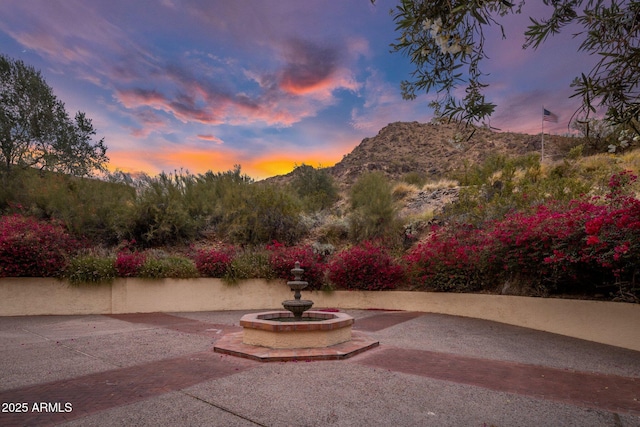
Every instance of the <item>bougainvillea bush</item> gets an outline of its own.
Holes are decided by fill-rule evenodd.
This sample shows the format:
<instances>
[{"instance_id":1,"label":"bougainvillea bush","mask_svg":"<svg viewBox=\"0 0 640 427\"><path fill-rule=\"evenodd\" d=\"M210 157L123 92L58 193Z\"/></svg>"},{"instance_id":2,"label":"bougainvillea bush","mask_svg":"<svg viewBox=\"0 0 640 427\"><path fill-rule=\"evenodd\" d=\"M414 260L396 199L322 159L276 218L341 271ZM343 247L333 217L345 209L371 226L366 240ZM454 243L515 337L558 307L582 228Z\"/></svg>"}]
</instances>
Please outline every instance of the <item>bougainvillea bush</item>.
<instances>
[{"instance_id":1,"label":"bougainvillea bush","mask_svg":"<svg viewBox=\"0 0 640 427\"><path fill-rule=\"evenodd\" d=\"M56 277L62 274L70 258L82 246L80 242L68 233L66 229L58 223L41 221L37 219L16 214L0 217L0 277Z\"/></svg>"},{"instance_id":2,"label":"bougainvillea bush","mask_svg":"<svg viewBox=\"0 0 640 427\"><path fill-rule=\"evenodd\" d=\"M404 279L404 268L382 246L366 241L358 245L344 250L334 255L328 265L328 278L333 284L342 289L365 290L386 290L395 289Z\"/></svg>"},{"instance_id":3,"label":"bougainvillea bush","mask_svg":"<svg viewBox=\"0 0 640 427\"><path fill-rule=\"evenodd\" d=\"M208 277L219 278L224 277L227 273L236 253L235 249L231 247L219 249L199 249L195 255L194 260L196 267L201 275Z\"/></svg>"},{"instance_id":4,"label":"bougainvillea bush","mask_svg":"<svg viewBox=\"0 0 640 427\"><path fill-rule=\"evenodd\" d=\"M487 283L495 269L495 258L491 252L493 244L485 230L468 225L449 228L445 227L434 227L428 239L416 246L405 255L404 259L407 266L408 280L414 288L439 291L466 292L478 291Z\"/></svg>"},{"instance_id":5,"label":"bougainvillea bush","mask_svg":"<svg viewBox=\"0 0 640 427\"><path fill-rule=\"evenodd\" d=\"M281 243L275 241L266 247L270 253L270 262L276 277L289 281L295 279L291 271L294 267L297 260L300 264L300 268L304 269L302 280L309 282L306 290L317 290L323 288L326 265L323 261L322 256L316 253L310 245L288 247Z\"/></svg>"},{"instance_id":6,"label":"bougainvillea bush","mask_svg":"<svg viewBox=\"0 0 640 427\"><path fill-rule=\"evenodd\" d=\"M134 277L138 276L142 267L146 261L146 254L142 252L133 251L126 249L117 253L114 265L117 273L118 277Z\"/></svg>"},{"instance_id":7,"label":"bougainvillea bush","mask_svg":"<svg viewBox=\"0 0 640 427\"><path fill-rule=\"evenodd\" d=\"M413 284L424 289L456 291L493 290L504 281L515 281L528 286L543 295L551 293L572 293L591 294L614 290L636 301L639 290L635 280L640 270L640 201L624 191L625 186L637 179L627 171L611 177L609 194L601 198L596 197L567 203L551 202L538 207L533 213L512 213L499 220L492 221L477 227L458 225L433 229L429 237L410 251L405 257Z\"/></svg>"}]
</instances>

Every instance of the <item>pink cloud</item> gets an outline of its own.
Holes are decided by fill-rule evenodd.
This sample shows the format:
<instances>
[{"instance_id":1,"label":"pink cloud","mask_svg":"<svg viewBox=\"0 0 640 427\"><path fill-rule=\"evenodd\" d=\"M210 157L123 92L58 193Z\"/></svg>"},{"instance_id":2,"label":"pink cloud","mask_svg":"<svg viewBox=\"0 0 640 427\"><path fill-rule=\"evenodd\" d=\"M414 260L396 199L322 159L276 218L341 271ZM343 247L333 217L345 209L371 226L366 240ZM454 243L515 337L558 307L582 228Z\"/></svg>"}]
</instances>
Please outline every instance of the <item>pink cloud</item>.
<instances>
[{"instance_id":1,"label":"pink cloud","mask_svg":"<svg viewBox=\"0 0 640 427\"><path fill-rule=\"evenodd\" d=\"M204 141L213 142L217 144L224 144L223 140L211 134L199 134L198 133L197 138Z\"/></svg>"},{"instance_id":2,"label":"pink cloud","mask_svg":"<svg viewBox=\"0 0 640 427\"><path fill-rule=\"evenodd\" d=\"M322 45L299 39L288 40L284 46L283 59L285 63L277 78L279 87L283 92L298 96L310 96L314 99L331 103L333 90L344 89L355 91L360 87L350 71L341 63L345 62L341 59L342 52L330 45ZM364 48L356 43L351 47L355 51Z\"/></svg>"}]
</instances>

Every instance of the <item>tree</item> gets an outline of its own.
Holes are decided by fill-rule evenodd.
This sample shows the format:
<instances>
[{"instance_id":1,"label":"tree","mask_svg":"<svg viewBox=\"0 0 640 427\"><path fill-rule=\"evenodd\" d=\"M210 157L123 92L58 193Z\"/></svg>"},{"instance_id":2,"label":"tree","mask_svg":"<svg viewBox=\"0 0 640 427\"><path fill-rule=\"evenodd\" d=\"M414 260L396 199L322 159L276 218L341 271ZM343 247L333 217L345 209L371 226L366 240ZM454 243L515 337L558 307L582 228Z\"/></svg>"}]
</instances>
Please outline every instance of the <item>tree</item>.
<instances>
[{"instance_id":1,"label":"tree","mask_svg":"<svg viewBox=\"0 0 640 427\"><path fill-rule=\"evenodd\" d=\"M94 171L104 170L104 165L108 160L103 138L94 144L92 138L96 133L89 118L82 112L78 112L72 120L66 112L64 104L58 100L39 72L19 60L15 61L0 54L0 169L9 174L13 167L27 168L31 167L79 176L90 176Z\"/></svg>"},{"instance_id":2,"label":"tree","mask_svg":"<svg viewBox=\"0 0 640 427\"><path fill-rule=\"evenodd\" d=\"M494 111L496 105L486 100L483 91L488 85L482 81L481 61L486 58L484 29L495 24L506 37L499 19L509 14L521 12L524 1L494 0L454 0L448 1L402 0L392 13L400 35L391 48L407 55L415 67L411 80L400 83L404 99L414 99L417 92L436 90L438 97L431 105L437 116L468 122L484 122ZM596 107L606 108L606 120L615 125L622 125L640 134L639 116L640 112L640 1L634 0L543 0L544 4L553 7L552 17L540 21L533 19L525 32L526 40L523 48L538 47L568 24L573 23L582 28L575 36L583 39L578 49L601 58L590 71L577 77L571 85L576 90L573 96L582 97L582 105L576 113L591 114L596 112ZM462 100L455 99L454 90L461 85L466 85L466 94Z\"/></svg>"}]
</instances>

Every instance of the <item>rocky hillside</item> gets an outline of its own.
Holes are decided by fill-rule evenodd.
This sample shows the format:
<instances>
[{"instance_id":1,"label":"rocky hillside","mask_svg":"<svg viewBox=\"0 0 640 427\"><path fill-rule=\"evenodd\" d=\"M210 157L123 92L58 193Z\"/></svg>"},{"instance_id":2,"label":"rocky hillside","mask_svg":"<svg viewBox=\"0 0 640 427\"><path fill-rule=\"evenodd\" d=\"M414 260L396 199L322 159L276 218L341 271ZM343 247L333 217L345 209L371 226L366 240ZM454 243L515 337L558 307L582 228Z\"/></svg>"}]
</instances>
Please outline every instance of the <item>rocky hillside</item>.
<instances>
[{"instance_id":1,"label":"rocky hillside","mask_svg":"<svg viewBox=\"0 0 640 427\"><path fill-rule=\"evenodd\" d=\"M430 179L439 179L449 172L463 168L465 162L469 164L480 163L493 154L503 154L514 156L540 151L541 145L540 135L495 132L484 128L476 128L471 137L467 139L471 131L465 129L463 134L455 124L427 124L415 122L396 122L386 126L374 137L365 139L338 163L329 170L339 183L350 184L364 172L378 170L383 172L393 179L398 179L410 172L417 172ZM571 147L577 144L576 138L545 135L545 155L554 158L561 157Z\"/></svg>"},{"instance_id":2,"label":"rocky hillside","mask_svg":"<svg viewBox=\"0 0 640 427\"><path fill-rule=\"evenodd\" d=\"M369 171L381 171L391 178L397 180L407 173L416 172L431 180L438 180L450 172L463 168L465 163L470 164L480 163L489 156L496 153L514 156L541 151L541 136L506 132L497 132L484 128L463 129L453 124L438 124L411 122L395 122L386 126L374 137L366 138L339 162L327 170L342 188L350 186L362 173ZM545 135L545 156L556 159L563 156L572 147L579 143L575 138L549 135ZM293 177L295 171L289 174L267 179L272 182L285 183Z\"/></svg>"}]
</instances>

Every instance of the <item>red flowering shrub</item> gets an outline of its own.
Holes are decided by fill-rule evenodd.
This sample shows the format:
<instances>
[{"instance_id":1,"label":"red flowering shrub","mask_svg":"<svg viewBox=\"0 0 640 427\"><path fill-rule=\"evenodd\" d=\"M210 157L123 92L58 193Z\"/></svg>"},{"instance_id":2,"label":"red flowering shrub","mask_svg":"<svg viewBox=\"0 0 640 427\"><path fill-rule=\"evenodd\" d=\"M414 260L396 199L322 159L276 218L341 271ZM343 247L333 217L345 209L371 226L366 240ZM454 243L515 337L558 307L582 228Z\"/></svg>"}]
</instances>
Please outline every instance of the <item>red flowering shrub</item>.
<instances>
[{"instance_id":1,"label":"red flowering shrub","mask_svg":"<svg viewBox=\"0 0 640 427\"><path fill-rule=\"evenodd\" d=\"M146 255L141 252L122 251L117 254L115 262L115 267L118 277L136 277L139 273L146 260Z\"/></svg>"},{"instance_id":2,"label":"red flowering shrub","mask_svg":"<svg viewBox=\"0 0 640 427\"><path fill-rule=\"evenodd\" d=\"M584 224L605 207L587 203L572 202L568 205L552 204L540 207L532 214L512 214L493 224L490 233L496 244L491 250L500 261L505 278L513 278L535 285L544 292L565 291L571 290L581 283L586 271L581 263L580 252L584 242Z\"/></svg>"},{"instance_id":3,"label":"red flowering shrub","mask_svg":"<svg viewBox=\"0 0 640 427\"><path fill-rule=\"evenodd\" d=\"M583 262L592 264L608 275L610 281L621 282L634 282L636 274L640 271L640 201L632 197L626 196L621 196L616 199L615 203L602 210L598 215L585 224L586 239L580 255Z\"/></svg>"},{"instance_id":4,"label":"red flowering shrub","mask_svg":"<svg viewBox=\"0 0 640 427\"><path fill-rule=\"evenodd\" d=\"M471 226L460 226L452 229L435 228L428 240L418 245L406 254L404 258L408 266L409 276L414 286L439 291L476 291L481 289L495 268L495 258L492 253L493 243L485 231Z\"/></svg>"},{"instance_id":5,"label":"red flowering shrub","mask_svg":"<svg viewBox=\"0 0 640 427\"><path fill-rule=\"evenodd\" d=\"M62 225L40 221L34 218L17 215L13 215L0 217L0 277L55 277L61 275L71 255L75 254L81 245L75 238L70 235Z\"/></svg>"},{"instance_id":6,"label":"red flowering shrub","mask_svg":"<svg viewBox=\"0 0 640 427\"><path fill-rule=\"evenodd\" d=\"M225 276L233 259L235 254L235 250L231 248L226 248L224 249L202 249L197 252L194 259L197 270L202 275L208 277L221 278Z\"/></svg>"},{"instance_id":7,"label":"red flowering shrub","mask_svg":"<svg viewBox=\"0 0 640 427\"><path fill-rule=\"evenodd\" d=\"M305 270L301 279L308 282L307 290L316 290L321 289L324 283L325 269L326 265L322 260L322 256L315 253L311 246L301 246L287 247L278 242L274 241L272 245L268 245L267 248L270 252L270 263L275 273L276 277L287 280L293 280L294 277L290 270L294 268L296 261L300 262L300 267Z\"/></svg>"},{"instance_id":8,"label":"red flowering shrub","mask_svg":"<svg viewBox=\"0 0 640 427\"><path fill-rule=\"evenodd\" d=\"M607 288L626 295L628 300L636 300L640 290L634 279L640 272L640 201L626 192L625 186L635 180L635 176L627 172L612 176L610 183L610 192L604 200L597 198L566 203L551 202L532 213L512 213L499 220L485 223L480 228L458 225L433 230L429 239L412 249L405 257L410 277L417 286L437 290L470 291L491 288L508 279L514 279L522 284L532 286L542 293L601 293Z\"/></svg>"},{"instance_id":9,"label":"red flowering shrub","mask_svg":"<svg viewBox=\"0 0 640 427\"><path fill-rule=\"evenodd\" d=\"M328 279L339 288L363 290L381 290L394 289L405 277L404 268L399 264L381 247L366 241L359 245L352 247L334 255L328 266Z\"/></svg>"}]
</instances>

